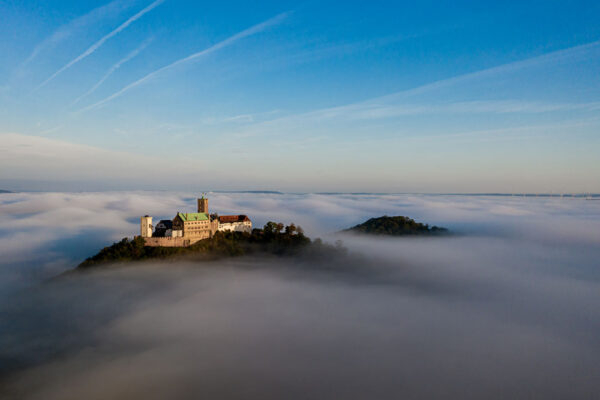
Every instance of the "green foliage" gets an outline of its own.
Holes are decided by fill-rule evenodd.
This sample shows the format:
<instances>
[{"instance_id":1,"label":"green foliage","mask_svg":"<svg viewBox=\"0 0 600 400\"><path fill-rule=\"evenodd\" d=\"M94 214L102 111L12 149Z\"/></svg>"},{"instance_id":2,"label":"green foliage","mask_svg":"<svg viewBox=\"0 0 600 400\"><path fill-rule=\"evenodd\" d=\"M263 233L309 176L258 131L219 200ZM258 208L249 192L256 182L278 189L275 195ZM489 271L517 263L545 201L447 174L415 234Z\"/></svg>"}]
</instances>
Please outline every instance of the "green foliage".
<instances>
[{"instance_id":1,"label":"green foliage","mask_svg":"<svg viewBox=\"0 0 600 400\"><path fill-rule=\"evenodd\" d=\"M351 232L378 235L403 236L410 235L438 235L448 233L447 229L435 226L430 227L428 224L419 223L410 218L402 216L396 216L392 217L386 216L376 218L372 218L361 224L355 226L346 230L346 232Z\"/></svg>"},{"instance_id":2,"label":"green foliage","mask_svg":"<svg viewBox=\"0 0 600 400\"><path fill-rule=\"evenodd\" d=\"M188 247L153 247L145 246L144 239L138 236L130 240L125 238L120 241L102 249L98 254L85 260L78 268L87 268L103 264L180 257L186 257L201 260L240 256L255 253L266 253L281 256L286 256L300 254L323 254L327 252L346 252L340 243L336 243L336 247L324 244L319 238L313 242L303 234L303 229L293 224L286 227L282 224L269 221L262 229L253 229L252 233L242 232L218 232L211 238L199 241Z\"/></svg>"}]
</instances>

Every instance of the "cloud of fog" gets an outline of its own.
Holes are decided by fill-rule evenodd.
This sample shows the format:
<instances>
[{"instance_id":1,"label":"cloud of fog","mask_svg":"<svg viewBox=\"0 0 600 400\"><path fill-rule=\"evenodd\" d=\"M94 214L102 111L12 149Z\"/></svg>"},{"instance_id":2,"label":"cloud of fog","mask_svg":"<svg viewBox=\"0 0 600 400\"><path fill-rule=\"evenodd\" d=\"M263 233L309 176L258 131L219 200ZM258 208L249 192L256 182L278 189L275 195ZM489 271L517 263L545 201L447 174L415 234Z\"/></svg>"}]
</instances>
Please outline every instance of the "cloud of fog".
<instances>
[{"instance_id":1,"label":"cloud of fog","mask_svg":"<svg viewBox=\"0 0 600 400\"><path fill-rule=\"evenodd\" d=\"M459 234L449 238L389 239L341 235L351 256L320 262L271 258L235 259L197 265L180 262L142 264L62 279L12 291L10 301L2 301L0 331L1 396L34 399L291 398L591 398L600 388L600 347L597 340L600 329L600 273L597 267L600 251L600 202L572 199L394 195L295 195L211 193L211 208L221 213L244 212L259 226L270 219L302 225L309 235L336 239L334 232L378 215L406 215L425 222L448 227ZM39 263L52 263L54 271L77 264L77 247L101 247L112 240L137 233L139 214L169 217L177 210L194 209L196 199L188 193L27 193L0 195L3 268L15 272L13 281L33 283L45 274L26 275ZM94 235L93 245L85 241L85 236ZM36 240L18 239L31 234Z\"/></svg>"},{"instance_id":2,"label":"cloud of fog","mask_svg":"<svg viewBox=\"0 0 600 400\"><path fill-rule=\"evenodd\" d=\"M598 202L578 199L464 196L404 195L349 195L210 193L211 209L222 214L245 213L251 217L255 226L261 226L269 220L293 222L302 226L309 236L325 236L359 223L371 217L385 215L407 215L419 221L447 227L461 234L495 236L549 244L560 247L566 245L594 247L600 245L599 215ZM149 214L157 218L172 218L176 211L195 210L195 193L148 192L96 192L92 193L17 193L0 195L0 238L0 252L3 256L0 262L0 274L14 273L28 275L40 273L43 278L74 266L80 261L109 243L139 233L139 215Z\"/></svg>"}]
</instances>

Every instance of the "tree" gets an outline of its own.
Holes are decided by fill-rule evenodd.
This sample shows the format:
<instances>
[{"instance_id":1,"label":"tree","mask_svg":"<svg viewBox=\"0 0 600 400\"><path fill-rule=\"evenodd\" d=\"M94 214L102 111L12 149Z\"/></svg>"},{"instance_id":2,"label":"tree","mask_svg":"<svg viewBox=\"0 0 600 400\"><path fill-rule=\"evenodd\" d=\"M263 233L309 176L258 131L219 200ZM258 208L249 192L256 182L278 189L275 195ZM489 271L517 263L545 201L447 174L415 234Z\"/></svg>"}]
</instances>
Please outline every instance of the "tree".
<instances>
[{"instance_id":1,"label":"tree","mask_svg":"<svg viewBox=\"0 0 600 400\"><path fill-rule=\"evenodd\" d=\"M264 233L270 235L270 234L274 234L277 232L277 228L278 224L274 222L270 221L265 224L263 229Z\"/></svg>"},{"instance_id":2,"label":"tree","mask_svg":"<svg viewBox=\"0 0 600 400\"><path fill-rule=\"evenodd\" d=\"M290 225L285 227L285 233L289 235L293 235L297 230L296 226L292 223Z\"/></svg>"},{"instance_id":3,"label":"tree","mask_svg":"<svg viewBox=\"0 0 600 400\"><path fill-rule=\"evenodd\" d=\"M276 226L276 233L278 233L278 234L282 232L284 228L284 224L282 223L277 223Z\"/></svg>"}]
</instances>

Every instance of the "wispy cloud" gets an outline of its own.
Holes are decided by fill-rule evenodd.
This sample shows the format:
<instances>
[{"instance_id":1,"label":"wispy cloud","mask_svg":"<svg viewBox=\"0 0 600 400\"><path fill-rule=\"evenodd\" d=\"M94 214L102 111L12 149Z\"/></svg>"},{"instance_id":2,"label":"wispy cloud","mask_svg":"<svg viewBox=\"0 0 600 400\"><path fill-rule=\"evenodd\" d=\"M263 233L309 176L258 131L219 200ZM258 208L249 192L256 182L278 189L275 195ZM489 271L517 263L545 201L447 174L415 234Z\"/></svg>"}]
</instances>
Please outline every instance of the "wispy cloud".
<instances>
[{"instance_id":1,"label":"wispy cloud","mask_svg":"<svg viewBox=\"0 0 600 400\"><path fill-rule=\"evenodd\" d=\"M480 113L497 114L523 113L528 114L568 111L595 111L600 109L600 102L572 103L554 103L535 101L505 100L485 100L479 101L454 102L433 104L411 104L407 103L401 104L360 104L353 106L344 106L340 109L329 109L318 112L318 117L323 119L341 117L356 120L381 119L412 115L433 114L476 114ZM352 111L351 115L347 114Z\"/></svg>"},{"instance_id":2,"label":"wispy cloud","mask_svg":"<svg viewBox=\"0 0 600 400\"><path fill-rule=\"evenodd\" d=\"M83 28L93 23L99 19L128 7L128 3L121 0L114 0L109 3L99 7L95 8L87 13L74 19L68 23L60 27L49 36L40 42L32 51L22 64L23 67L28 64L36 58L41 53L46 50L50 49L71 36L79 29Z\"/></svg>"},{"instance_id":3,"label":"wispy cloud","mask_svg":"<svg viewBox=\"0 0 600 400\"><path fill-rule=\"evenodd\" d=\"M258 122L274 115L280 114L282 110L276 109L264 112L252 113L239 114L231 116L220 118L215 117L205 118L202 120L202 124L213 125L225 123L238 123L236 124L253 123Z\"/></svg>"},{"instance_id":4,"label":"wispy cloud","mask_svg":"<svg viewBox=\"0 0 600 400\"><path fill-rule=\"evenodd\" d=\"M74 100L70 105L71 107L77 103L82 99L93 93L96 90L117 70L124 64L135 57L149 45L153 39L152 37L147 39L138 47L132 51L112 66L108 70L99 81L86 92Z\"/></svg>"},{"instance_id":5,"label":"wispy cloud","mask_svg":"<svg viewBox=\"0 0 600 400\"><path fill-rule=\"evenodd\" d=\"M86 111L100 106L122 95L128 91L146 82L160 74L166 71L174 68L180 65L197 59L229 46L242 39L260 32L271 26L279 24L287 17L289 13L285 12L240 32L208 48L178 60L172 63L150 73L138 80L126 86L120 90L104 99L79 111Z\"/></svg>"},{"instance_id":6,"label":"wispy cloud","mask_svg":"<svg viewBox=\"0 0 600 400\"><path fill-rule=\"evenodd\" d=\"M118 150L105 149L42 136L27 135L14 133L0 133L0 179L17 179L52 180L52 177L63 177L67 180L79 179L88 180L101 169L104 178L116 182L124 176L123 166L127 165L126 175L141 180L154 163L153 158L144 155ZM192 173L181 173L181 171L195 171L204 164L198 160L178 159L160 170L170 172L162 178L167 179L175 174L179 176L187 175L185 179L190 179ZM162 172L155 171L149 181L156 180ZM61 125L53 129L61 129Z\"/></svg>"},{"instance_id":7,"label":"wispy cloud","mask_svg":"<svg viewBox=\"0 0 600 400\"><path fill-rule=\"evenodd\" d=\"M557 103L510 100L454 102L431 104L418 104L405 102L410 97L482 78L491 78L497 75L516 71L527 68L572 60L585 55L594 50L600 49L600 40L568 48L529 58L437 81L409 89L355 103L319 109L261 122L250 127L239 136L248 136L267 133L270 126L278 129L287 124L293 124L301 120L303 125L309 120L318 121L340 119L379 119L418 114L435 113L539 113L565 111L593 111L598 110L600 106L599 102L583 103Z\"/></svg>"},{"instance_id":8,"label":"wispy cloud","mask_svg":"<svg viewBox=\"0 0 600 400\"><path fill-rule=\"evenodd\" d=\"M594 49L600 48L600 40L585 44L568 48L529 58L457 76L437 81L406 90L394 93L347 106L337 107L321 110L318 112L323 112L344 111L346 107L353 108L359 105L369 105L375 103L379 103L419 94L466 82L475 79L492 77L499 74L512 72L539 65L559 62L583 55Z\"/></svg>"},{"instance_id":9,"label":"wispy cloud","mask_svg":"<svg viewBox=\"0 0 600 400\"><path fill-rule=\"evenodd\" d=\"M108 34L103 37L92 45L88 49L65 65L40 84L35 90L37 90L44 86L61 73L95 52L99 48L108 40L116 35L125 29L131 24L153 9L161 4L166 0L155 0L155 1L131 17Z\"/></svg>"},{"instance_id":10,"label":"wispy cloud","mask_svg":"<svg viewBox=\"0 0 600 400\"><path fill-rule=\"evenodd\" d=\"M44 131L39 132L40 135L44 135L55 132L64 127L64 125L62 124L55 126L51 128L43 130Z\"/></svg>"},{"instance_id":11,"label":"wispy cloud","mask_svg":"<svg viewBox=\"0 0 600 400\"><path fill-rule=\"evenodd\" d=\"M334 57L338 57L360 52L364 52L373 49L391 46L400 42L417 38L425 34L418 34L394 35L389 36L369 38L351 42L331 44L323 44L320 42L309 44L307 49L292 55L286 53L273 59L272 63L280 63L288 65L293 64L298 64Z\"/></svg>"},{"instance_id":12,"label":"wispy cloud","mask_svg":"<svg viewBox=\"0 0 600 400\"><path fill-rule=\"evenodd\" d=\"M489 77L503 73L511 72L543 64L556 63L586 54L591 50L596 49L600 47L600 40L556 51L541 55L524 59L477 71L437 81L417 87L379 98L384 99L391 96L420 94L429 91L449 86L467 81L472 79Z\"/></svg>"}]
</instances>

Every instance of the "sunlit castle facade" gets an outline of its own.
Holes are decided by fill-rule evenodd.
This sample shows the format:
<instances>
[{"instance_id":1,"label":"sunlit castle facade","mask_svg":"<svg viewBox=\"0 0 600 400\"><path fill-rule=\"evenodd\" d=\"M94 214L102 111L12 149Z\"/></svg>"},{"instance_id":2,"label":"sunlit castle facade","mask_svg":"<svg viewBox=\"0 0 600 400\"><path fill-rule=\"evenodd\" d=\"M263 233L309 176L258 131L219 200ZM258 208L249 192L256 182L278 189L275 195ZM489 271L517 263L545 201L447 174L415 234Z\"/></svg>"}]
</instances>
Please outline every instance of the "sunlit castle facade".
<instances>
[{"instance_id":1,"label":"sunlit castle facade","mask_svg":"<svg viewBox=\"0 0 600 400\"><path fill-rule=\"evenodd\" d=\"M250 233L252 230L252 223L250 219L245 215L229 215L225 216L218 216L219 221L218 228L219 231L229 231L246 232Z\"/></svg>"},{"instance_id":2,"label":"sunlit castle facade","mask_svg":"<svg viewBox=\"0 0 600 400\"><path fill-rule=\"evenodd\" d=\"M248 232L252 232L252 221L245 215L234 215L220 216L217 214L209 214L208 199L204 197L197 199L197 212L191 213L187 213L177 212L176 216L171 220L162 220L154 227L152 224L152 217L148 215L141 217L141 237L144 238L146 246L183 247L188 246L202 240L210 238L218 231L225 231Z\"/></svg>"}]
</instances>

